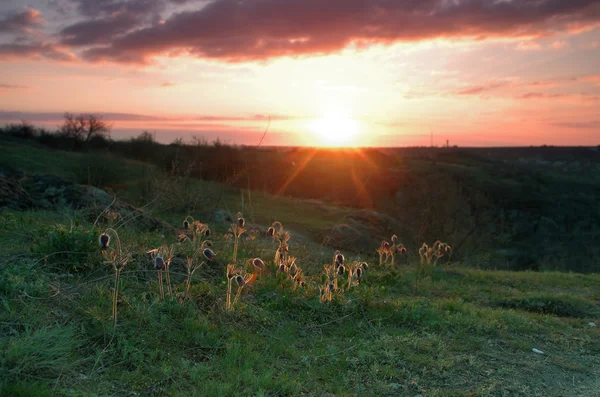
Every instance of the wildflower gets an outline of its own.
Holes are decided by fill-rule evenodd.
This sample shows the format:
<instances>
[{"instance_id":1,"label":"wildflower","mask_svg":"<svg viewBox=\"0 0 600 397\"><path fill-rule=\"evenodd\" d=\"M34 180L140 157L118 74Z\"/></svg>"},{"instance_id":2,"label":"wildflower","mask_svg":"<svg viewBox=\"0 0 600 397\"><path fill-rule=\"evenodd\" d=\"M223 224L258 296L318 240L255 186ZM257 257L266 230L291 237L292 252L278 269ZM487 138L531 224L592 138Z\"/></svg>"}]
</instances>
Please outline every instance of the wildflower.
<instances>
[{"instance_id":1,"label":"wildflower","mask_svg":"<svg viewBox=\"0 0 600 397\"><path fill-rule=\"evenodd\" d=\"M211 249L207 248L203 250L203 254L205 258L209 261L212 261L215 257L216 255Z\"/></svg>"},{"instance_id":2,"label":"wildflower","mask_svg":"<svg viewBox=\"0 0 600 397\"><path fill-rule=\"evenodd\" d=\"M252 263L256 268L260 270L264 270L265 266L264 262L259 258L255 258Z\"/></svg>"},{"instance_id":3,"label":"wildflower","mask_svg":"<svg viewBox=\"0 0 600 397\"><path fill-rule=\"evenodd\" d=\"M335 288L334 284L333 283L329 283L329 290L333 292Z\"/></svg>"},{"instance_id":4,"label":"wildflower","mask_svg":"<svg viewBox=\"0 0 600 397\"><path fill-rule=\"evenodd\" d=\"M306 283L303 281L300 282L301 287L305 287Z\"/></svg>"},{"instance_id":5,"label":"wildflower","mask_svg":"<svg viewBox=\"0 0 600 397\"><path fill-rule=\"evenodd\" d=\"M343 265L344 263L344 255L343 255L340 253L339 252L336 256L336 263L340 263L338 264Z\"/></svg>"},{"instance_id":6,"label":"wildflower","mask_svg":"<svg viewBox=\"0 0 600 397\"><path fill-rule=\"evenodd\" d=\"M189 228L189 222L186 220L184 220L183 225L185 230L188 230Z\"/></svg>"},{"instance_id":7,"label":"wildflower","mask_svg":"<svg viewBox=\"0 0 600 397\"><path fill-rule=\"evenodd\" d=\"M401 255L405 255L407 254L407 250L404 246L400 246L398 249L398 251Z\"/></svg>"},{"instance_id":8,"label":"wildflower","mask_svg":"<svg viewBox=\"0 0 600 397\"><path fill-rule=\"evenodd\" d=\"M283 264L282 263L279 267L279 271L281 272L285 272L285 265Z\"/></svg>"},{"instance_id":9,"label":"wildflower","mask_svg":"<svg viewBox=\"0 0 600 397\"><path fill-rule=\"evenodd\" d=\"M268 231L267 229L267 234L269 237L273 237L275 234L275 229L273 227L269 227Z\"/></svg>"},{"instance_id":10,"label":"wildflower","mask_svg":"<svg viewBox=\"0 0 600 397\"><path fill-rule=\"evenodd\" d=\"M393 235L391 238L392 243L395 244L396 244L398 239L397 235Z\"/></svg>"},{"instance_id":11,"label":"wildflower","mask_svg":"<svg viewBox=\"0 0 600 397\"><path fill-rule=\"evenodd\" d=\"M237 275L235 279L236 281L236 282L240 288L244 286L246 282L243 276L241 275Z\"/></svg>"},{"instance_id":12,"label":"wildflower","mask_svg":"<svg viewBox=\"0 0 600 397\"><path fill-rule=\"evenodd\" d=\"M203 243L208 247L212 247L213 245L212 241L208 240L207 240Z\"/></svg>"},{"instance_id":13,"label":"wildflower","mask_svg":"<svg viewBox=\"0 0 600 397\"><path fill-rule=\"evenodd\" d=\"M205 237L210 237L211 233L211 230L210 229L206 229L206 231L204 233Z\"/></svg>"},{"instance_id":14,"label":"wildflower","mask_svg":"<svg viewBox=\"0 0 600 397\"><path fill-rule=\"evenodd\" d=\"M107 249L109 245L110 241L110 237L106 233L102 233L99 238L99 243L102 250Z\"/></svg>"},{"instance_id":15,"label":"wildflower","mask_svg":"<svg viewBox=\"0 0 600 397\"><path fill-rule=\"evenodd\" d=\"M343 275L345 271L345 267L342 265L341 264L338 268L338 275L342 276Z\"/></svg>"},{"instance_id":16,"label":"wildflower","mask_svg":"<svg viewBox=\"0 0 600 397\"><path fill-rule=\"evenodd\" d=\"M361 265L364 270L367 271L368 271L369 267L369 265L365 262L364 261Z\"/></svg>"},{"instance_id":17,"label":"wildflower","mask_svg":"<svg viewBox=\"0 0 600 397\"><path fill-rule=\"evenodd\" d=\"M161 270L165 268L165 263L163 259L159 254L154 260L154 266L156 270Z\"/></svg>"},{"instance_id":18,"label":"wildflower","mask_svg":"<svg viewBox=\"0 0 600 397\"><path fill-rule=\"evenodd\" d=\"M296 262L292 263L290 267L289 268L289 273L293 276L295 275L297 271L297 267L295 263Z\"/></svg>"},{"instance_id":19,"label":"wildflower","mask_svg":"<svg viewBox=\"0 0 600 397\"><path fill-rule=\"evenodd\" d=\"M244 227L245 225L245 219L242 217L241 216L238 220L238 223L239 227Z\"/></svg>"}]
</instances>

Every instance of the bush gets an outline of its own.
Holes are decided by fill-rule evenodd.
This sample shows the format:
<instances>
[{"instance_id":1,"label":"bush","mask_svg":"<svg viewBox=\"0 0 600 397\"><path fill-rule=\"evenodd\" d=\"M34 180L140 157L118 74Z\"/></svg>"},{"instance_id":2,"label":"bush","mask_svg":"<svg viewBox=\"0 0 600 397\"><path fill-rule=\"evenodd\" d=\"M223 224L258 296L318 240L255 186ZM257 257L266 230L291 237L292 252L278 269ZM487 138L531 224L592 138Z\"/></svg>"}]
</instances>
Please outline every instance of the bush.
<instances>
[{"instance_id":1,"label":"bush","mask_svg":"<svg viewBox=\"0 0 600 397\"><path fill-rule=\"evenodd\" d=\"M99 263L100 257L97 253L98 249L95 232L86 230L81 227L72 227L69 231L63 225L55 225L51 230L46 238L34 245L32 249L34 253L42 255L46 263L54 266L59 270L70 273L84 271Z\"/></svg>"}]
</instances>

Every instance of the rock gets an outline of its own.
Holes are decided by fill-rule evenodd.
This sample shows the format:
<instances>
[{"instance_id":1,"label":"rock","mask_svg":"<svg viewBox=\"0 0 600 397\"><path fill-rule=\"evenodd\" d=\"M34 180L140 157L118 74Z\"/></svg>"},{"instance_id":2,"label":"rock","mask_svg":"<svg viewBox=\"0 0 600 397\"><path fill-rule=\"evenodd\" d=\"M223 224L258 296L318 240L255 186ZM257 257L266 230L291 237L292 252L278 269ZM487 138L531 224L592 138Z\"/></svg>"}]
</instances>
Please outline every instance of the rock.
<instances>
[{"instance_id":1,"label":"rock","mask_svg":"<svg viewBox=\"0 0 600 397\"><path fill-rule=\"evenodd\" d=\"M219 210L214 213L214 220L216 224L225 225L229 225L234 222L234 217L229 211L223 210Z\"/></svg>"},{"instance_id":2,"label":"rock","mask_svg":"<svg viewBox=\"0 0 600 397\"><path fill-rule=\"evenodd\" d=\"M126 203L117 199L105 191L91 186L77 184L57 176L45 175L26 176L22 174L8 170L3 166L0 170L0 208L5 207L17 210L34 209L54 209L66 206L74 209L81 210L91 222L108 223L122 222L144 230L171 229L171 227L161 222L149 214Z\"/></svg>"}]
</instances>

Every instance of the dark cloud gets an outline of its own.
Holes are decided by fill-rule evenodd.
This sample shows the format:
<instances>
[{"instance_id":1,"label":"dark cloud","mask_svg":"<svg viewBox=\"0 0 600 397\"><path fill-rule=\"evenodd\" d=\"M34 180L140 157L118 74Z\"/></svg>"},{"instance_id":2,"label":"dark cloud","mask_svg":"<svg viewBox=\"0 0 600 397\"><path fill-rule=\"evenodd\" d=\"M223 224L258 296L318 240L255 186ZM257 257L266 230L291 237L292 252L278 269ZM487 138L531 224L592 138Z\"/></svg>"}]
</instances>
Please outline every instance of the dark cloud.
<instances>
[{"instance_id":1,"label":"dark cloud","mask_svg":"<svg viewBox=\"0 0 600 397\"><path fill-rule=\"evenodd\" d=\"M126 14L120 14L102 19L92 20L87 20L64 28L60 33L62 43L68 45L79 46L108 43L118 35L126 33L138 25L139 22L137 18L125 13Z\"/></svg>"},{"instance_id":2,"label":"dark cloud","mask_svg":"<svg viewBox=\"0 0 600 397\"><path fill-rule=\"evenodd\" d=\"M42 43L12 44L0 44L0 61L4 60L25 59L47 59L57 61L71 61L75 59L75 56L69 52L52 43L40 42Z\"/></svg>"},{"instance_id":3,"label":"dark cloud","mask_svg":"<svg viewBox=\"0 0 600 397\"><path fill-rule=\"evenodd\" d=\"M510 1L484 0L410 0L404 1L382 0L217 0L196 11L186 11L174 15L163 23L136 30L113 41L111 45L89 49L84 52L85 59L96 61L106 60L133 63L147 63L154 55L183 51L193 56L234 61L260 60L273 57L328 53L341 50L352 43L362 46L373 44L441 38L466 38L478 40L493 38L528 38L554 34L561 31L578 30L597 26L600 21L600 2L596 0L532 0ZM120 2L105 0L98 2L79 0L89 6L109 8Z\"/></svg>"},{"instance_id":4,"label":"dark cloud","mask_svg":"<svg viewBox=\"0 0 600 397\"><path fill-rule=\"evenodd\" d=\"M85 19L62 29L59 33L61 43L74 46L85 46L103 44L107 44L118 37L133 30L161 23L161 14L169 4L181 5L186 3L190 0L75 0L79 12Z\"/></svg>"},{"instance_id":5,"label":"dark cloud","mask_svg":"<svg viewBox=\"0 0 600 397\"><path fill-rule=\"evenodd\" d=\"M24 11L10 15L0 19L0 33L15 33L26 32L34 28L41 26L44 22L42 14L37 10L30 8L24 9Z\"/></svg>"},{"instance_id":6,"label":"dark cloud","mask_svg":"<svg viewBox=\"0 0 600 397\"><path fill-rule=\"evenodd\" d=\"M136 15L144 15L161 11L164 7L164 1L156 0L75 0L76 3L81 14L88 17L95 18L107 16L112 16L120 13L124 13Z\"/></svg>"}]
</instances>

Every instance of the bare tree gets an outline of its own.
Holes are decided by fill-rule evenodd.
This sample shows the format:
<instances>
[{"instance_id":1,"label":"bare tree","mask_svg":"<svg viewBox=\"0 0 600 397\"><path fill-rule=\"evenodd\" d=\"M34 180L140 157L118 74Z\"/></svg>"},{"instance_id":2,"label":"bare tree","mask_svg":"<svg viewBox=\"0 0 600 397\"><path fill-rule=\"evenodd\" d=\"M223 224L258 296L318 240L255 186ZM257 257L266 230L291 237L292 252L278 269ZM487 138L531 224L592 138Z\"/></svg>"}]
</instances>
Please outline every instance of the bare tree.
<instances>
[{"instance_id":1,"label":"bare tree","mask_svg":"<svg viewBox=\"0 0 600 397\"><path fill-rule=\"evenodd\" d=\"M87 115L81 114L77 116L67 112L64 116L64 122L61 128L61 132L67 136L86 143L93 138L108 135L111 129L111 125L105 121L100 117L90 114Z\"/></svg>"}]
</instances>

